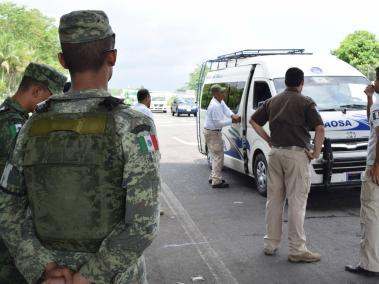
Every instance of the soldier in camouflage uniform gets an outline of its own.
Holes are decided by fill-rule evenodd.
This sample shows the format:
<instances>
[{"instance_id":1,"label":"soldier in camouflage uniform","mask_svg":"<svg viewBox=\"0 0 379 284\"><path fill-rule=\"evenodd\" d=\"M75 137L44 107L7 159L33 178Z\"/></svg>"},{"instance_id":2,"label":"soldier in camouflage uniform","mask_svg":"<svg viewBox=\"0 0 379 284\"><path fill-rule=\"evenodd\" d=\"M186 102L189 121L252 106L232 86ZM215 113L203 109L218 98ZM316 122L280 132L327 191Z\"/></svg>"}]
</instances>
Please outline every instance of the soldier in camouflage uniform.
<instances>
[{"instance_id":1,"label":"soldier in camouflage uniform","mask_svg":"<svg viewBox=\"0 0 379 284\"><path fill-rule=\"evenodd\" d=\"M0 106L0 172L2 173L12 145L18 132L29 117L29 113L33 111L38 104L45 100L53 93L62 92L63 86L67 78L50 67L45 65L34 63L30 63L25 70L24 75L17 91L14 96L5 100ZM0 284L9 284L26 283L22 275L18 272L4 243L0 240Z\"/></svg>"},{"instance_id":2,"label":"soldier in camouflage uniform","mask_svg":"<svg viewBox=\"0 0 379 284\"><path fill-rule=\"evenodd\" d=\"M103 11L76 11L63 16L60 21L59 32L62 50L59 56L61 64L70 71L72 82L71 90L64 95L52 96L28 121L19 134L13 155L7 164L0 183L3 190L0 194L0 229L20 271L29 283L106 284L147 283L143 253L157 234L159 223L159 210L158 195L160 190L159 163L160 156L154 123L150 118L123 105L122 101L111 96L107 91L108 81L111 77L117 54L114 48L115 36Z\"/></svg>"}]
</instances>

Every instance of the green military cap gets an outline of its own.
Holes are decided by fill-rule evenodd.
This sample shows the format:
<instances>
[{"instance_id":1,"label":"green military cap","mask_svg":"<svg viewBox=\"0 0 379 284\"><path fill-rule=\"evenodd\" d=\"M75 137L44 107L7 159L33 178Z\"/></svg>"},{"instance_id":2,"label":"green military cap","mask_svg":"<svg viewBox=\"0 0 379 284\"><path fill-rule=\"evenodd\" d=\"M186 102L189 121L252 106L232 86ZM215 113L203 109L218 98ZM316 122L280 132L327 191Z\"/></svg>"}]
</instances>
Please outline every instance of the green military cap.
<instances>
[{"instance_id":1,"label":"green military cap","mask_svg":"<svg viewBox=\"0 0 379 284\"><path fill-rule=\"evenodd\" d=\"M59 35L61 43L84 43L103 39L115 35L109 23L108 17L103 11L89 10L83 10L81 11L74 11L68 14L62 16L60 20L59 31Z\"/></svg>"},{"instance_id":2,"label":"green military cap","mask_svg":"<svg viewBox=\"0 0 379 284\"><path fill-rule=\"evenodd\" d=\"M47 87L51 93L56 94L62 93L64 85L67 79L65 76L51 67L46 65L32 62L26 68L24 73L24 77L27 77L39 82Z\"/></svg>"},{"instance_id":3,"label":"green military cap","mask_svg":"<svg viewBox=\"0 0 379 284\"><path fill-rule=\"evenodd\" d=\"M217 92L225 92L226 90L226 88L219 86L221 85L216 84L211 86L211 90L212 94L215 94Z\"/></svg>"}]
</instances>

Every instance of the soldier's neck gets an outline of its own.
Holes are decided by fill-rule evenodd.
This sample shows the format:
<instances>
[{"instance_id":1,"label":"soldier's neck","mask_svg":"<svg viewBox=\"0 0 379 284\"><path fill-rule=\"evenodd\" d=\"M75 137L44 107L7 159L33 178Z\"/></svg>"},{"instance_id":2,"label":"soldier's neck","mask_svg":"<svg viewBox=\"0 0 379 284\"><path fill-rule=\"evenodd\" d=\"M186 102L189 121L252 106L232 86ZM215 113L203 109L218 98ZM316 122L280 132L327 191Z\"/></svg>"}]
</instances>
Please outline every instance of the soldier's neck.
<instances>
[{"instance_id":1,"label":"soldier's neck","mask_svg":"<svg viewBox=\"0 0 379 284\"><path fill-rule=\"evenodd\" d=\"M77 73L72 76L72 85L71 90L76 91L86 90L93 89L99 89L108 90L108 81L107 76L103 75L105 74L101 72L84 72L82 73Z\"/></svg>"},{"instance_id":2,"label":"soldier's neck","mask_svg":"<svg viewBox=\"0 0 379 284\"><path fill-rule=\"evenodd\" d=\"M28 113L33 111L35 107L32 103L30 99L29 99L32 95L33 94L26 93L19 90L14 94L15 95L11 98L15 101Z\"/></svg>"}]
</instances>

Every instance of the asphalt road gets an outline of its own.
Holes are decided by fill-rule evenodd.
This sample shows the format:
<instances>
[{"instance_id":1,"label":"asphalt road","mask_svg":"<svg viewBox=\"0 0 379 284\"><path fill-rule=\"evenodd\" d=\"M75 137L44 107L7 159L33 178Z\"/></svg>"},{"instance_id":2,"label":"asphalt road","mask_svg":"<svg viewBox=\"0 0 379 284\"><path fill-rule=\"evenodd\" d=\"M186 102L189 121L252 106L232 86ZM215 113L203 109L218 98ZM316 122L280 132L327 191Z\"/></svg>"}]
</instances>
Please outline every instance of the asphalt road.
<instances>
[{"instance_id":1,"label":"asphalt road","mask_svg":"<svg viewBox=\"0 0 379 284\"><path fill-rule=\"evenodd\" d=\"M229 169L224 170L224 176L230 184L230 188L219 190L212 189L208 183L209 170L205 157L197 151L195 117L173 117L169 114L154 114L158 130L158 134L162 156L161 165L162 189L162 207L166 213L161 218L160 233L146 252L146 259L149 284L203 283L240 284L261 283L350 283L379 283L379 280L350 274L344 271L344 265L358 262L360 234L359 209L359 189L353 190L312 191L308 203L305 225L308 248L321 253L323 261L313 264L292 264L287 261L287 226L285 225L284 239L277 256L264 256L262 251L265 228L264 221L265 199L256 192L252 179Z\"/></svg>"}]
</instances>

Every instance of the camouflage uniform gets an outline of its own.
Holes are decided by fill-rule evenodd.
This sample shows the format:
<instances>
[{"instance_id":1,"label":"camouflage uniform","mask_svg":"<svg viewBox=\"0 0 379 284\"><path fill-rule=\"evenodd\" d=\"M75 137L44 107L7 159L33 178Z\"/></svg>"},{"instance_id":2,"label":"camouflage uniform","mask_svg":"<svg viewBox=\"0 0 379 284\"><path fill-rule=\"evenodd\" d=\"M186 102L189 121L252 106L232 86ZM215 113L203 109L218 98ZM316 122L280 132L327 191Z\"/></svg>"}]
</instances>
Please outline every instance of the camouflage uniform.
<instances>
[{"instance_id":1,"label":"camouflage uniform","mask_svg":"<svg viewBox=\"0 0 379 284\"><path fill-rule=\"evenodd\" d=\"M10 151L18 132L29 117L28 113L17 101L12 98L7 98L0 106L0 172L2 173ZM30 78L46 86L52 92L58 92L62 87L67 78L48 66L31 62L27 67L24 73L24 77ZM14 284L21 283L25 283L25 281L14 265L10 255L4 243L0 240L0 283L3 284L10 283Z\"/></svg>"},{"instance_id":2,"label":"camouflage uniform","mask_svg":"<svg viewBox=\"0 0 379 284\"><path fill-rule=\"evenodd\" d=\"M0 184L5 189L0 195L0 229L20 271L30 283L40 277L48 263L53 262L79 272L91 282L96 284L147 283L143 253L157 234L159 223L159 209L158 196L160 189L159 166L160 153L155 138L155 125L151 119L126 107L104 90L95 90L70 91L63 96L53 96L25 125L20 132L13 155L4 172ZM99 11L79 11L63 16L60 25L60 37L63 42L77 41L82 42L105 38L113 34L105 14Z\"/></svg>"}]
</instances>

